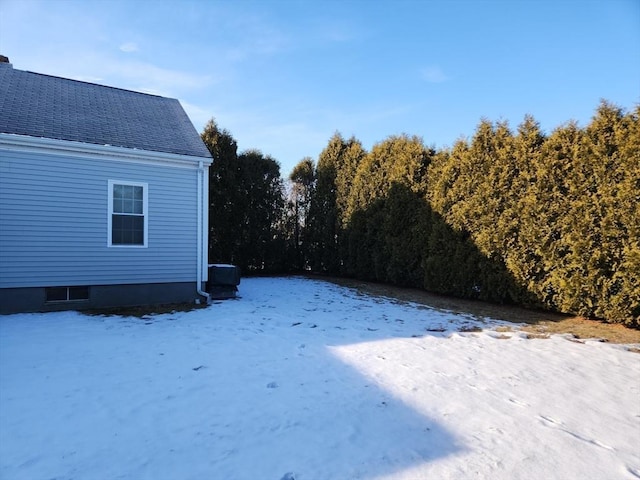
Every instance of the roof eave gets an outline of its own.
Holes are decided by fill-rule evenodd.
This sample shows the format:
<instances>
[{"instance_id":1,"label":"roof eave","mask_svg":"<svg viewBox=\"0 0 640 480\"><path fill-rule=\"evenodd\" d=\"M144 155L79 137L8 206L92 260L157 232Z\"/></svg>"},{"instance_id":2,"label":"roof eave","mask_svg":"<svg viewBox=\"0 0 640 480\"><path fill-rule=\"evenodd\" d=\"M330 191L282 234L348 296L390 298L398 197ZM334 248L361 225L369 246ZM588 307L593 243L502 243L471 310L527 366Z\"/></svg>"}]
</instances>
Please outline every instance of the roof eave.
<instances>
[{"instance_id":1,"label":"roof eave","mask_svg":"<svg viewBox=\"0 0 640 480\"><path fill-rule=\"evenodd\" d=\"M154 151L108 145L101 145L72 141L3 133L0 133L0 146L12 150L29 151L78 157L88 157L140 163L169 164L176 166L190 167L202 165L207 166L212 163L212 158Z\"/></svg>"}]
</instances>

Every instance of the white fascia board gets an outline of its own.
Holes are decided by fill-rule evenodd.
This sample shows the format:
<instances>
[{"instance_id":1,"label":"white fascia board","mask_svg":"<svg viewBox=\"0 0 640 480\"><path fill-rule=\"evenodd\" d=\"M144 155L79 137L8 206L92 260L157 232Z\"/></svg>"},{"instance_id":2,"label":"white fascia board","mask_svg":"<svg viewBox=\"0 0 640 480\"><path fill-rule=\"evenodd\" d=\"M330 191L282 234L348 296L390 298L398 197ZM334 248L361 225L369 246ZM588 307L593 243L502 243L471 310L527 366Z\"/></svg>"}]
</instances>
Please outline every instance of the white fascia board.
<instances>
[{"instance_id":1,"label":"white fascia board","mask_svg":"<svg viewBox=\"0 0 640 480\"><path fill-rule=\"evenodd\" d=\"M87 143L38 137L0 133L0 148L8 150L25 151L58 155L110 160L123 162L162 165L187 168L198 168L201 162L208 167L212 162L211 158L193 156L113 146L92 144Z\"/></svg>"}]
</instances>

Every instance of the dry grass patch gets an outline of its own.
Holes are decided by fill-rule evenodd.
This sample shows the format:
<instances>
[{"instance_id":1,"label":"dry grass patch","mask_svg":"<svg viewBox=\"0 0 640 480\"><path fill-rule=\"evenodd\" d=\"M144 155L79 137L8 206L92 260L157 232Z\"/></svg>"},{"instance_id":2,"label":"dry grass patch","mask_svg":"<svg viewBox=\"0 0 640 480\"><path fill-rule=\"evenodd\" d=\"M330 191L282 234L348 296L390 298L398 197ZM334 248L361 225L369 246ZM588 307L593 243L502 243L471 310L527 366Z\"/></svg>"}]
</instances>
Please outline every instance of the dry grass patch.
<instances>
[{"instance_id":1,"label":"dry grass patch","mask_svg":"<svg viewBox=\"0 0 640 480\"><path fill-rule=\"evenodd\" d=\"M494 329L497 332L502 333L507 332L511 332L513 331L512 327L508 326L499 326Z\"/></svg>"},{"instance_id":2,"label":"dry grass patch","mask_svg":"<svg viewBox=\"0 0 640 480\"><path fill-rule=\"evenodd\" d=\"M610 324L599 321L577 317L565 317L557 321L542 320L534 324L523 327L522 330L534 334L561 334L565 333L572 334L576 340L597 339L613 343L624 344L631 344L640 343L640 331L628 328L620 324Z\"/></svg>"},{"instance_id":3,"label":"dry grass patch","mask_svg":"<svg viewBox=\"0 0 640 480\"><path fill-rule=\"evenodd\" d=\"M481 332L483 330L481 327L474 325L466 325L461 327L460 327L458 331L460 332L473 333Z\"/></svg>"},{"instance_id":4,"label":"dry grass patch","mask_svg":"<svg viewBox=\"0 0 640 480\"><path fill-rule=\"evenodd\" d=\"M546 339L550 338L550 334L546 333L534 333L528 332L530 333L526 333L526 338L529 339Z\"/></svg>"},{"instance_id":5,"label":"dry grass patch","mask_svg":"<svg viewBox=\"0 0 640 480\"><path fill-rule=\"evenodd\" d=\"M528 325L520 328L531 338L548 338L553 334L572 334L575 339L599 339L603 341L620 344L640 344L640 330L631 329L619 324L611 324L579 317L523 308L455 298L431 293L417 289L406 288L356 280L330 277L320 277L324 280L355 289L367 295L381 296L397 300L401 302L412 302L435 308L473 316L480 320L489 318ZM497 327L496 331L510 331L509 327Z\"/></svg>"},{"instance_id":6,"label":"dry grass patch","mask_svg":"<svg viewBox=\"0 0 640 480\"><path fill-rule=\"evenodd\" d=\"M181 312L186 312L206 307L207 304L183 303L177 304L152 305L142 306L112 307L108 308L94 309L82 311L86 314L100 316L120 316L144 318L151 315Z\"/></svg>"}]
</instances>

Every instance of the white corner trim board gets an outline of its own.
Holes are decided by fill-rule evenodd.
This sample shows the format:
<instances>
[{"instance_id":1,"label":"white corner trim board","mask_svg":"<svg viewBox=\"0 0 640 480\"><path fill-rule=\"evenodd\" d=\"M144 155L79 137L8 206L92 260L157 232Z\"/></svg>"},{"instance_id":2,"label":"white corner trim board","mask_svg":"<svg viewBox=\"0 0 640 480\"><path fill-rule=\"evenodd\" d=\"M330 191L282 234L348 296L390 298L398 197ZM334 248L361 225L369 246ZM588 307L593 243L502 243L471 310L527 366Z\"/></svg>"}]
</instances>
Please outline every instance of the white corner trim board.
<instances>
[{"instance_id":1,"label":"white corner trim board","mask_svg":"<svg viewBox=\"0 0 640 480\"><path fill-rule=\"evenodd\" d=\"M203 199L207 198L208 186L208 180L207 169L204 162L200 162L198 166L197 177L197 241L196 264L197 262L196 275L197 293L205 298L208 304L211 296L201 288L201 282L206 281L208 276L207 266L208 262L208 203Z\"/></svg>"}]
</instances>

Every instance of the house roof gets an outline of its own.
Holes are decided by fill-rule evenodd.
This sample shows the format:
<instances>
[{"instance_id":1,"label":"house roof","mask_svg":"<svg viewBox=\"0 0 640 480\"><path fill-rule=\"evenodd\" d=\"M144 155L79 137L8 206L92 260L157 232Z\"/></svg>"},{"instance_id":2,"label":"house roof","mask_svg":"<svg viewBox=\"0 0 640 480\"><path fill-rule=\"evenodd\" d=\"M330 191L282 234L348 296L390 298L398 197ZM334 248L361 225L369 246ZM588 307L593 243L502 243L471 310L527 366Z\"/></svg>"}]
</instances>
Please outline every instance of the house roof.
<instances>
[{"instance_id":1,"label":"house roof","mask_svg":"<svg viewBox=\"0 0 640 480\"><path fill-rule=\"evenodd\" d=\"M4 133L146 150L150 151L210 158L210 154L178 100L85 82L14 69L9 63L0 63L0 132Z\"/></svg>"}]
</instances>

